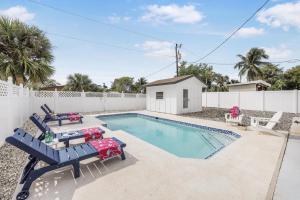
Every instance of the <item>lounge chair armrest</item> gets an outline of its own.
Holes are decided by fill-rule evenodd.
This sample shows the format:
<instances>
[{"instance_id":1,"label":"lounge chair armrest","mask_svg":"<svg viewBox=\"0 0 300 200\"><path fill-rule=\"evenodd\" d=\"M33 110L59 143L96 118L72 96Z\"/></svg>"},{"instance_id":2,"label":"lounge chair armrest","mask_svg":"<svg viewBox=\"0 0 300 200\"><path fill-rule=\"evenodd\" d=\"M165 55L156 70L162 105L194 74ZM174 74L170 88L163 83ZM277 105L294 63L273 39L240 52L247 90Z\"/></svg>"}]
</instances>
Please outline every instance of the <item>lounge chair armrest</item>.
<instances>
[{"instance_id":1,"label":"lounge chair armrest","mask_svg":"<svg viewBox=\"0 0 300 200\"><path fill-rule=\"evenodd\" d=\"M249 117L254 120L267 122L270 121L271 118L255 117Z\"/></svg>"},{"instance_id":2,"label":"lounge chair armrest","mask_svg":"<svg viewBox=\"0 0 300 200\"><path fill-rule=\"evenodd\" d=\"M250 117L250 122L251 126L255 127L259 126L260 122L267 122L272 118L268 118L256 117Z\"/></svg>"},{"instance_id":3,"label":"lounge chair armrest","mask_svg":"<svg viewBox=\"0 0 300 200\"><path fill-rule=\"evenodd\" d=\"M230 113L225 113L225 119L229 119L230 117Z\"/></svg>"}]
</instances>

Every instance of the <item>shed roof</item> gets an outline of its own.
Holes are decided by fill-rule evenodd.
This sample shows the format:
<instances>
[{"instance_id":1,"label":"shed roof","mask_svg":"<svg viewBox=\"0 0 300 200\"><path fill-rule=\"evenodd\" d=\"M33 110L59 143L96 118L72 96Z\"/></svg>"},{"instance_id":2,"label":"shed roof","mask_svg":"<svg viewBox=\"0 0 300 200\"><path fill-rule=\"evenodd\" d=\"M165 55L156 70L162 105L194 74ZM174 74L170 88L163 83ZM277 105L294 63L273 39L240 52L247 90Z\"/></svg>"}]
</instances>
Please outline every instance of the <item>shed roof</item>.
<instances>
[{"instance_id":1,"label":"shed roof","mask_svg":"<svg viewBox=\"0 0 300 200\"><path fill-rule=\"evenodd\" d=\"M195 77L194 75L183 75L185 76L180 76L172 78L164 79L159 80L151 82L147 84L146 83L146 87L156 86L165 85L172 84L176 84L182 81L186 80L190 78ZM197 77L196 78L200 81ZM204 84L203 85L206 87Z\"/></svg>"},{"instance_id":2,"label":"shed roof","mask_svg":"<svg viewBox=\"0 0 300 200\"><path fill-rule=\"evenodd\" d=\"M269 87L272 85L268 83L265 81L261 80L257 80L255 81L251 81L242 83L228 84L228 87L235 86L247 85L252 84L259 84Z\"/></svg>"}]
</instances>

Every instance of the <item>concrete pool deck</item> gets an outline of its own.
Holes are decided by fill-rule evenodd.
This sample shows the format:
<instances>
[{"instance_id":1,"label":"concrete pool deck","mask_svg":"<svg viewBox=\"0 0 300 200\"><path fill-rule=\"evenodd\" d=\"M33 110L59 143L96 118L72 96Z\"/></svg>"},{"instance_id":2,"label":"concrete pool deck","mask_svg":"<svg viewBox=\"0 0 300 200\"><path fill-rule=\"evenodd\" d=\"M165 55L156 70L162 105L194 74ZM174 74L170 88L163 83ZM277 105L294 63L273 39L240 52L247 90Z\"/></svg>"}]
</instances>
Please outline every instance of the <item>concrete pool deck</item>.
<instances>
[{"instance_id":1,"label":"concrete pool deck","mask_svg":"<svg viewBox=\"0 0 300 200\"><path fill-rule=\"evenodd\" d=\"M131 200L152 199L156 200L209 199L217 200L226 199L236 200L270 199L276 182L274 176L278 171L280 160L285 144L285 138L275 136L259 134L254 131L244 131L224 123L193 118L145 111L139 111L141 113L171 119L234 131L242 136L207 160L180 158L131 135L121 131L111 131L102 126L106 130L105 137L115 136L127 144L125 149L127 158L124 162L117 158L109 160L103 163L96 158L91 159L81 162L81 178L73 179L73 173L70 167L46 174L32 184L29 199L40 199L47 200L58 199L87 200L100 199L111 200L126 199ZM100 126L102 122L91 115L86 115L83 124L72 124L52 127L55 132L71 130L87 127Z\"/></svg>"}]
</instances>

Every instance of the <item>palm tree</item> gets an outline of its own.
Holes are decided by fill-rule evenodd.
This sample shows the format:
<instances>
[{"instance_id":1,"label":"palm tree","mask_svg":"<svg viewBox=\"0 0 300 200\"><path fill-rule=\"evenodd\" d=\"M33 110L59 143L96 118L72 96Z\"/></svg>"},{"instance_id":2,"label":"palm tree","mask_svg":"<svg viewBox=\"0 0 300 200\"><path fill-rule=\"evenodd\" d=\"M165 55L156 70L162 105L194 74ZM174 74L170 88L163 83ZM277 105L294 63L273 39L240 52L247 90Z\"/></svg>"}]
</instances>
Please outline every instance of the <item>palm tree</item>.
<instances>
[{"instance_id":1,"label":"palm tree","mask_svg":"<svg viewBox=\"0 0 300 200\"><path fill-rule=\"evenodd\" d=\"M199 65L201 68L201 72L200 76L201 76L204 81L205 79L205 84L210 87L212 81L215 74L213 71L213 67L211 66L206 65L208 64L202 63L204 64L200 63Z\"/></svg>"},{"instance_id":2,"label":"palm tree","mask_svg":"<svg viewBox=\"0 0 300 200\"><path fill-rule=\"evenodd\" d=\"M137 82L138 83L141 85L143 85L147 84L147 79L143 77L142 77L138 79Z\"/></svg>"},{"instance_id":3,"label":"palm tree","mask_svg":"<svg viewBox=\"0 0 300 200\"><path fill-rule=\"evenodd\" d=\"M93 84L90 78L86 75L80 74L81 73L76 73L73 75L69 75L67 79L68 79L67 82L66 87L65 85L64 90L73 91L89 91L93 85Z\"/></svg>"},{"instance_id":4,"label":"palm tree","mask_svg":"<svg viewBox=\"0 0 300 200\"><path fill-rule=\"evenodd\" d=\"M134 87L135 92L136 92L140 93L139 92L143 93L147 92L145 90L145 86L147 83L147 82L146 78L142 77L138 79L135 84Z\"/></svg>"},{"instance_id":5,"label":"palm tree","mask_svg":"<svg viewBox=\"0 0 300 200\"><path fill-rule=\"evenodd\" d=\"M53 56L51 52L52 47L48 39L43 32L36 27L27 25L23 23L18 20L13 20L6 17L0 17L0 78L6 79L10 76L12 76L14 83L20 84L21 83L26 83L29 81L33 83L37 83L46 81L54 72L54 68L50 64L53 60Z\"/></svg>"},{"instance_id":6,"label":"palm tree","mask_svg":"<svg viewBox=\"0 0 300 200\"><path fill-rule=\"evenodd\" d=\"M269 64L268 62L261 61L264 59L268 59L269 57L266 53L264 49L257 48L253 48L245 55L247 56L239 55L237 56L242 60L234 66L234 68L239 70L239 74L240 78L245 75L246 75L247 80L250 81L255 80L262 76L262 73L259 66Z\"/></svg>"},{"instance_id":7,"label":"palm tree","mask_svg":"<svg viewBox=\"0 0 300 200\"><path fill-rule=\"evenodd\" d=\"M222 74L216 73L214 76L214 81L218 87L218 91L223 91L227 90L226 85L229 81L229 77L227 76L223 76Z\"/></svg>"}]
</instances>

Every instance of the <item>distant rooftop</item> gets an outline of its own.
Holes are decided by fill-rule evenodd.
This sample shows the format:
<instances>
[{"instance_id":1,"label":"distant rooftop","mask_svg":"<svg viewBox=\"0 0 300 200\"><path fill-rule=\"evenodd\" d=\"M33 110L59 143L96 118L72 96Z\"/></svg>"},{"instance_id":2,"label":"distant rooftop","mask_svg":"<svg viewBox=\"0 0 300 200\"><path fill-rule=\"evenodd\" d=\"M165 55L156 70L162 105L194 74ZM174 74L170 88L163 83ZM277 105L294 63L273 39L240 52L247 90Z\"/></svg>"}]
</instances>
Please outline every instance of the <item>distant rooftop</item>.
<instances>
[{"instance_id":1,"label":"distant rooftop","mask_svg":"<svg viewBox=\"0 0 300 200\"><path fill-rule=\"evenodd\" d=\"M259 80L254 80L256 81L252 81L241 83L228 84L228 87L233 86L247 85L252 84L258 84L263 85L269 87L272 85L266 82L267 81Z\"/></svg>"}]
</instances>

